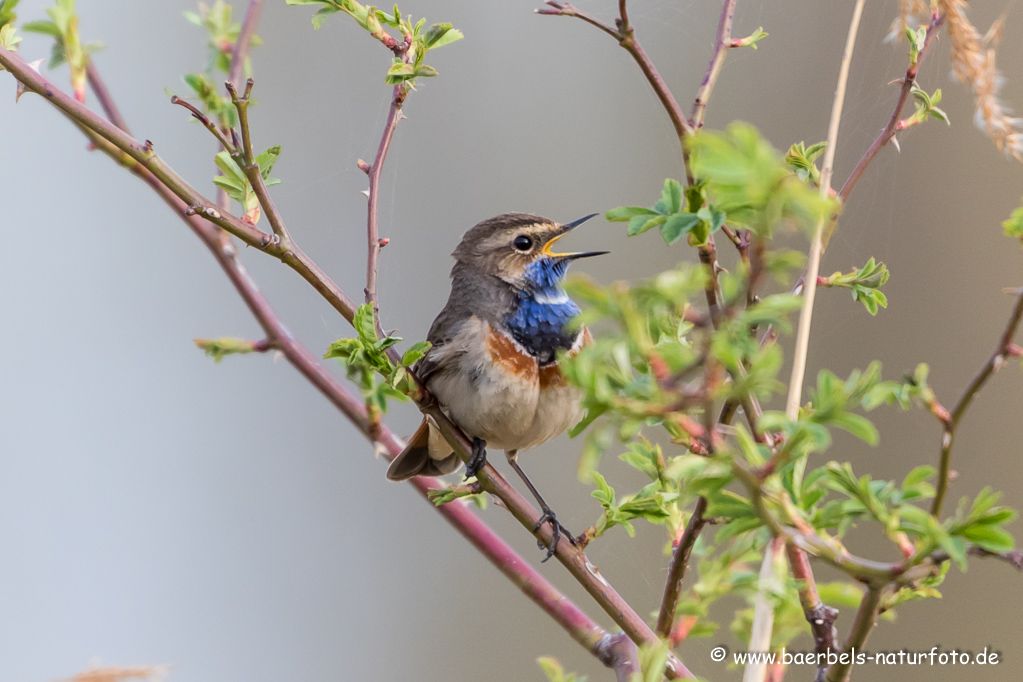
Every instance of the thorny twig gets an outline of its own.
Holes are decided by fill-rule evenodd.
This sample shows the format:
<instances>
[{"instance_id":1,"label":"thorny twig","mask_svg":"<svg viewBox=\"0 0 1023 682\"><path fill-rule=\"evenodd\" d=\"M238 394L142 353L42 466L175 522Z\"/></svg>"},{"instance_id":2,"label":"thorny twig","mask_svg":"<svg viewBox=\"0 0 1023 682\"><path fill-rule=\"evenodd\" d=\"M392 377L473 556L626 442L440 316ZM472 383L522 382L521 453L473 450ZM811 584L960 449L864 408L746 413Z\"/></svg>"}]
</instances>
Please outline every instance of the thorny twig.
<instances>
[{"instance_id":1,"label":"thorny twig","mask_svg":"<svg viewBox=\"0 0 1023 682\"><path fill-rule=\"evenodd\" d=\"M1018 298L1010 318L994 352L970 384L954 408L943 421L944 426L936 489L931 508L931 514L937 517L941 514L949 483L952 450L958 425L977 394L994 372L1001 368L1006 363L1006 357L1012 354L1014 337L1023 317L1023 286L1018 291Z\"/></svg>"}]
</instances>

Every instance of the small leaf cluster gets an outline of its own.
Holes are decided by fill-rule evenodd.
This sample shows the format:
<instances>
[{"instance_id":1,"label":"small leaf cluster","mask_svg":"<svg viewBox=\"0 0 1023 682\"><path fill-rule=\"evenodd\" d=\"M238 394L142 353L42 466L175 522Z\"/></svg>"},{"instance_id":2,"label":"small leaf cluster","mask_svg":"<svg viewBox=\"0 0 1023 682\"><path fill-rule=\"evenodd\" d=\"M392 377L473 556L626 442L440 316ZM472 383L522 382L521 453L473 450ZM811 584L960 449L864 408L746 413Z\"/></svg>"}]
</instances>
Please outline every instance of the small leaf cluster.
<instances>
[{"instance_id":1,"label":"small leaf cluster","mask_svg":"<svg viewBox=\"0 0 1023 682\"><path fill-rule=\"evenodd\" d=\"M788 224L809 229L836 210L833 199L820 197L817 192L799 179L787 165L781 155L749 124L733 123L723 132L702 130L693 136L690 142L693 169L698 179L706 183L706 194L718 209L728 214L729 223L748 228L761 237L769 238L777 226Z\"/></svg>"},{"instance_id":2,"label":"small leaf cluster","mask_svg":"<svg viewBox=\"0 0 1023 682\"><path fill-rule=\"evenodd\" d=\"M436 506L442 506L459 499L466 499L473 502L479 509L486 509L487 505L487 499L485 493L480 492L478 485L473 483L465 484L450 485L444 488L436 488L430 489L427 493L428 499L432 501Z\"/></svg>"},{"instance_id":3,"label":"small leaf cluster","mask_svg":"<svg viewBox=\"0 0 1023 682\"><path fill-rule=\"evenodd\" d=\"M627 234L634 237L657 227L666 244L673 245L684 236L688 236L690 246L701 246L707 243L710 236L718 231L726 222L726 214L712 205L704 206L703 185L697 185L684 189L676 179L665 179L661 197L652 208L632 206L613 208L605 214L605 219L611 222L629 222Z\"/></svg>"},{"instance_id":4,"label":"small leaf cluster","mask_svg":"<svg viewBox=\"0 0 1023 682\"><path fill-rule=\"evenodd\" d=\"M183 16L190 22L208 32L209 62L205 72L210 73L217 71L226 74L230 72L232 54L241 31L241 23L233 21L233 7L223 0L216 0L212 5L202 2L198 3L198 12L186 11ZM257 46L262 44L262 40L254 34L250 40L249 46ZM246 59L244 72L248 77L251 73L249 60Z\"/></svg>"},{"instance_id":5,"label":"small leaf cluster","mask_svg":"<svg viewBox=\"0 0 1023 682\"><path fill-rule=\"evenodd\" d=\"M1017 238L1023 240L1023 205L1021 207L1014 209L1009 218L1002 223L1005 235L1011 238Z\"/></svg>"},{"instance_id":6,"label":"small leaf cluster","mask_svg":"<svg viewBox=\"0 0 1023 682\"><path fill-rule=\"evenodd\" d=\"M935 397L933 390L928 386L929 366L924 363L919 363L913 373L905 375L901 381L884 381L877 384L866 397L864 401L864 407L869 410L879 405L886 404L897 404L905 410L910 408L914 404L928 407L934 403Z\"/></svg>"},{"instance_id":7,"label":"small leaf cluster","mask_svg":"<svg viewBox=\"0 0 1023 682\"><path fill-rule=\"evenodd\" d=\"M387 408L387 400L391 398L405 402L418 390L407 370L431 348L428 342L417 342L403 354L400 365L393 364L387 354L387 350L403 339L389 335L382 339L378 338L375 328L372 305L364 304L359 306L352 322L358 337L336 340L329 347L323 358L337 358L345 368L347 374L362 390L367 405L385 414Z\"/></svg>"},{"instance_id":8,"label":"small leaf cluster","mask_svg":"<svg viewBox=\"0 0 1023 682\"><path fill-rule=\"evenodd\" d=\"M208 35L209 59L205 70L200 73L187 73L182 79L197 99L203 103L205 112L225 130L237 124L237 113L230 98L223 94L214 80L229 75L233 51L241 31L241 23L233 21L232 7L223 0L217 0L211 5L199 2L198 12L185 12L184 16L191 23L204 29ZM246 76L251 76L251 61L246 53L244 72ZM249 46L262 45L262 40L253 34Z\"/></svg>"},{"instance_id":9,"label":"small leaf cluster","mask_svg":"<svg viewBox=\"0 0 1023 682\"><path fill-rule=\"evenodd\" d=\"M909 54L911 66L915 66L918 62L920 53L925 46L927 34L927 27L921 26L915 28L908 26L904 26L904 34L907 39L910 49Z\"/></svg>"},{"instance_id":10,"label":"small leaf cluster","mask_svg":"<svg viewBox=\"0 0 1023 682\"><path fill-rule=\"evenodd\" d=\"M929 94L914 84L910 92L914 96L915 113L900 122L900 127L904 128L922 123L929 118L940 120L950 125L950 121L946 113L936 106L941 100L942 94L939 87L933 94Z\"/></svg>"},{"instance_id":11,"label":"small leaf cluster","mask_svg":"<svg viewBox=\"0 0 1023 682\"><path fill-rule=\"evenodd\" d=\"M877 314L879 308L887 308L887 297L879 289L888 281L890 274L883 262L876 262L872 256L863 267L846 274L837 271L828 277L820 285L831 287L846 288L850 290L854 301L860 301L872 316Z\"/></svg>"},{"instance_id":12,"label":"small leaf cluster","mask_svg":"<svg viewBox=\"0 0 1023 682\"><path fill-rule=\"evenodd\" d=\"M461 31L454 29L450 23L435 23L426 29L426 18L413 23L411 15L403 17L396 4L390 14L373 6L365 6L354 0L287 0L287 4L320 6L312 20L314 27L318 29L329 16L341 12L350 16L374 38L396 53L394 59L386 75L385 82L391 85L402 85L405 92L414 88L416 79L422 77L433 77L439 74L437 70L423 61L429 51L456 41L464 37ZM384 26L398 30L402 38L400 42L386 30Z\"/></svg>"},{"instance_id":13,"label":"small leaf cluster","mask_svg":"<svg viewBox=\"0 0 1023 682\"><path fill-rule=\"evenodd\" d=\"M820 186L820 171L816 164L817 158L826 150L827 142L820 142L816 143L807 148L802 141L791 146L785 156L785 161L796 174L799 179L805 182L809 181L813 186Z\"/></svg>"},{"instance_id":14,"label":"small leaf cluster","mask_svg":"<svg viewBox=\"0 0 1023 682\"><path fill-rule=\"evenodd\" d=\"M555 659L551 657L540 657L537 661L547 678L548 682L586 682L586 676L579 676L573 673L566 673L562 665Z\"/></svg>"},{"instance_id":15,"label":"small leaf cluster","mask_svg":"<svg viewBox=\"0 0 1023 682\"><path fill-rule=\"evenodd\" d=\"M222 337L215 339L194 339L194 342L197 347L204 351L207 356L212 358L215 363L220 363L227 355L246 354L262 351L251 341L234 337Z\"/></svg>"},{"instance_id":16,"label":"small leaf cluster","mask_svg":"<svg viewBox=\"0 0 1023 682\"><path fill-rule=\"evenodd\" d=\"M664 678L664 672L669 656L670 651L666 642L658 641L653 643L645 643L639 647L638 657L640 672L631 674L630 682L661 682Z\"/></svg>"},{"instance_id":17,"label":"small leaf cluster","mask_svg":"<svg viewBox=\"0 0 1023 682\"><path fill-rule=\"evenodd\" d=\"M67 61L70 68L72 88L78 101L83 101L86 87L86 69L88 62L88 55L104 48L102 43L83 44L80 40L78 26L78 16L75 10L75 0L56 0L55 6L45 9L51 20L28 22L22 26L23 31L52 36L55 40L48 67L54 69Z\"/></svg>"},{"instance_id":18,"label":"small leaf cluster","mask_svg":"<svg viewBox=\"0 0 1023 682\"><path fill-rule=\"evenodd\" d=\"M603 513L591 532L592 537L600 537L613 526L622 526L630 537L635 537L635 529L630 520L643 518L653 523L664 523L671 515L666 508L667 504L674 502L678 499L678 492L662 492L656 482L645 487L636 494L627 496L618 503L614 490L599 472L593 472L593 479L598 488L590 494L603 506Z\"/></svg>"},{"instance_id":19,"label":"small leaf cluster","mask_svg":"<svg viewBox=\"0 0 1023 682\"><path fill-rule=\"evenodd\" d=\"M686 637L711 637L719 630L719 624L712 619L711 608L720 599L732 596L747 597L756 594L759 563L762 549L766 541L766 533L745 533L728 541L717 547L700 540L694 548L691 563L696 569L698 580L685 590L680 597L675 616L686 619Z\"/></svg>"},{"instance_id":20,"label":"small leaf cluster","mask_svg":"<svg viewBox=\"0 0 1023 682\"><path fill-rule=\"evenodd\" d=\"M20 1L21 0L0 0L0 26L14 23L17 19L16 8Z\"/></svg>"},{"instance_id":21,"label":"small leaf cluster","mask_svg":"<svg viewBox=\"0 0 1023 682\"><path fill-rule=\"evenodd\" d=\"M761 26L752 34L746 37L739 39L733 39L730 45L731 48L746 47L750 47L755 50L758 49L757 42L770 35L762 29L764 28Z\"/></svg>"},{"instance_id":22,"label":"small leaf cluster","mask_svg":"<svg viewBox=\"0 0 1023 682\"><path fill-rule=\"evenodd\" d=\"M259 201L246 175L237 162L228 151L221 151L216 156L214 161L223 174L213 177L213 184L224 190L230 198L239 203L243 211L243 220L255 226L260 217L260 208ZM270 177L271 172L281 153L281 146L275 145L258 155L254 160L266 187L281 184L279 179Z\"/></svg>"},{"instance_id":23,"label":"small leaf cluster","mask_svg":"<svg viewBox=\"0 0 1023 682\"><path fill-rule=\"evenodd\" d=\"M17 18L15 10L20 0L0 0L0 46L12 52L17 51L17 46L22 40L21 36L18 36L14 23ZM0 72L5 70L1 65Z\"/></svg>"}]
</instances>

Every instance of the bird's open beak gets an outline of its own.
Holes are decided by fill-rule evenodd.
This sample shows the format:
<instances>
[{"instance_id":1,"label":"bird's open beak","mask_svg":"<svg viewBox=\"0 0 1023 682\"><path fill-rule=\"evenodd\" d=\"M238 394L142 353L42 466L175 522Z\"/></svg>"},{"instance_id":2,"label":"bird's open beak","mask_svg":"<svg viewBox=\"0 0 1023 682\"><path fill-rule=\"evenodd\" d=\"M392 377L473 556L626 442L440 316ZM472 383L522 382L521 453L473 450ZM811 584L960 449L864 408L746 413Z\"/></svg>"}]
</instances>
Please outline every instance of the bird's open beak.
<instances>
[{"instance_id":1,"label":"bird's open beak","mask_svg":"<svg viewBox=\"0 0 1023 682\"><path fill-rule=\"evenodd\" d=\"M549 257L559 258L567 260L572 260L608 254L608 251L597 251L573 253L555 253L551 251L552 246L562 237L583 223L599 214L594 213L583 217L570 223L562 225L557 234L546 243L542 250L542 254Z\"/></svg>"}]
</instances>

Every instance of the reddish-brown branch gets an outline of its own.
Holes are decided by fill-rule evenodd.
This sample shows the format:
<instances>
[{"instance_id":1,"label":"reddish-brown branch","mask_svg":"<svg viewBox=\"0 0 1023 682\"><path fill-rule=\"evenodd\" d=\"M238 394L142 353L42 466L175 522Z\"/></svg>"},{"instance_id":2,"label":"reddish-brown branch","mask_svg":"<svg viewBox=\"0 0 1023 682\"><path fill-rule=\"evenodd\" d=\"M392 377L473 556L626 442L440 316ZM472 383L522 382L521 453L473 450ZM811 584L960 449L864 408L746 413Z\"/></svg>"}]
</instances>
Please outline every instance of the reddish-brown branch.
<instances>
[{"instance_id":1,"label":"reddish-brown branch","mask_svg":"<svg viewBox=\"0 0 1023 682\"><path fill-rule=\"evenodd\" d=\"M851 632L843 647L842 654L850 654L855 649L861 649L865 643L869 634L874 627L879 606L882 598L888 588L871 585L863 596L853 624ZM843 682L847 680L852 666L851 655L846 655L844 659L840 657L839 661L828 668L825 678L827 682Z\"/></svg>"},{"instance_id":2,"label":"reddish-brown branch","mask_svg":"<svg viewBox=\"0 0 1023 682\"><path fill-rule=\"evenodd\" d=\"M906 72L895 108L888 123L864 154L838 193L838 197L843 204L866 169L877 154L896 134L898 125L903 109L907 103L918 72L932 44L934 36L944 21L944 15L934 14L927 30L924 44L918 55L916 63L909 66Z\"/></svg>"},{"instance_id":3,"label":"reddish-brown branch","mask_svg":"<svg viewBox=\"0 0 1023 682\"><path fill-rule=\"evenodd\" d=\"M657 634L663 638L668 638L671 633L676 613L679 596L693 547L706 522L704 516L707 506L706 498L700 497L688 522L682 537L675 549L669 568L669 576L666 583L656 627Z\"/></svg>"},{"instance_id":4,"label":"reddish-brown branch","mask_svg":"<svg viewBox=\"0 0 1023 682\"><path fill-rule=\"evenodd\" d=\"M950 477L951 455L958 425L970 406L974 398L994 372L1002 367L1013 350L1013 340L1023 316L1023 288L1021 288L1016 304L1005 329L994 352L967 388L947 419L943 421L944 425L938 475L935 496L932 502L931 513L936 516L940 516L947 491Z\"/></svg>"},{"instance_id":5,"label":"reddish-brown branch","mask_svg":"<svg viewBox=\"0 0 1023 682\"><path fill-rule=\"evenodd\" d=\"M383 243L379 235L378 210L381 173L398 122L402 116L401 110L406 96L403 85L399 84L394 86L393 94L384 130L372 165L364 169L369 178L367 218L367 266L365 294L365 302L372 306L377 335L382 339L385 335L380 321L377 290L378 260Z\"/></svg>"},{"instance_id":6,"label":"reddish-brown branch","mask_svg":"<svg viewBox=\"0 0 1023 682\"><path fill-rule=\"evenodd\" d=\"M728 49L732 46L731 32L735 10L736 0L725 0L720 19L713 53L706 72L696 97L689 119L689 123L693 130L698 130L702 127L708 101L722 67Z\"/></svg>"},{"instance_id":7,"label":"reddish-brown branch","mask_svg":"<svg viewBox=\"0 0 1023 682\"><path fill-rule=\"evenodd\" d=\"M125 121L93 63L90 56L86 66L86 77L92 91L108 119L119 128L129 134L131 133Z\"/></svg>"},{"instance_id":8,"label":"reddish-brown branch","mask_svg":"<svg viewBox=\"0 0 1023 682\"><path fill-rule=\"evenodd\" d=\"M613 636L609 635L605 636L598 648L597 657L608 667L614 670L616 677L616 682L629 682L634 679L632 674L641 672L637 646L623 632Z\"/></svg>"},{"instance_id":9,"label":"reddish-brown branch","mask_svg":"<svg viewBox=\"0 0 1023 682\"><path fill-rule=\"evenodd\" d=\"M805 551L788 542L785 547L794 578L798 581L798 592L804 615L810 626L815 646L815 653L826 655L836 649L837 631L834 624L839 614L838 610L823 604L820 598L808 556ZM818 665L815 682L823 682L827 672L826 657L825 663Z\"/></svg>"}]
</instances>

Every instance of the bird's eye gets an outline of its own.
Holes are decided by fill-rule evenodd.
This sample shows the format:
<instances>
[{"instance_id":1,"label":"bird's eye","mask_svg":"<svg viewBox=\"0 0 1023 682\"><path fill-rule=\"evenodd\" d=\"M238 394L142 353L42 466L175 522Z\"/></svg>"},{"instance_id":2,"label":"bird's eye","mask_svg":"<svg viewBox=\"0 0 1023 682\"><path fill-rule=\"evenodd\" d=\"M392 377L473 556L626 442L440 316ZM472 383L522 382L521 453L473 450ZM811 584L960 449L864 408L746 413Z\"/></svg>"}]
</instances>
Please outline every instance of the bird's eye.
<instances>
[{"instance_id":1,"label":"bird's eye","mask_svg":"<svg viewBox=\"0 0 1023 682\"><path fill-rule=\"evenodd\" d=\"M514 240L513 244L516 249L523 252L528 251L533 247L533 240L531 237L524 235L519 235Z\"/></svg>"}]
</instances>

